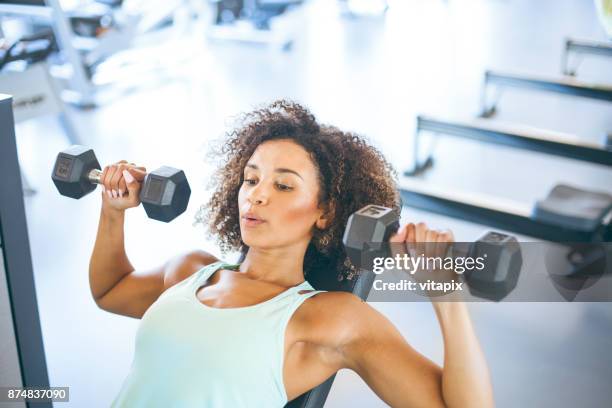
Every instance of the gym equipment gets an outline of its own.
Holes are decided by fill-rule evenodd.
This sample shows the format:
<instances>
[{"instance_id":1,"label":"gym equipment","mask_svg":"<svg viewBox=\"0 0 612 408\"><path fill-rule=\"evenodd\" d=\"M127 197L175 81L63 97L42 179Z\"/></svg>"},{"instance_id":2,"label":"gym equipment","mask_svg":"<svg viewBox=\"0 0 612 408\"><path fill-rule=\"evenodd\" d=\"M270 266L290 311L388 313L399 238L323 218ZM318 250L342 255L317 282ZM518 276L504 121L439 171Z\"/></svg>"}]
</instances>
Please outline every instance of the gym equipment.
<instances>
[{"instance_id":1,"label":"gym equipment","mask_svg":"<svg viewBox=\"0 0 612 408\"><path fill-rule=\"evenodd\" d=\"M140 194L140 199L148 217L159 221L168 222L174 219L185 211L190 197L191 191L187 178L182 170L166 166L162 167L146 175ZM53 170L52 177L54 183L60 193L65 196L78 199L94 190L97 184L101 184L100 177L102 173L100 165L92 149L78 145L74 145L58 154Z\"/></svg>"},{"instance_id":2,"label":"gym equipment","mask_svg":"<svg viewBox=\"0 0 612 408\"><path fill-rule=\"evenodd\" d=\"M470 291L473 295L496 301L499 301L508 295L516 286L522 265L522 257L520 247L516 238L503 233L488 231L468 247L458 244L452 245L452 256L469 256L475 258L487 253L487 267L479 271L475 270L464 273L465 280ZM347 255L353 264L359 266L361 270L368 269L372 258L389 256L389 249L388 240L392 233L396 232L399 226L399 219L396 213L391 209L374 205L368 205L350 216L343 237L343 241Z\"/></svg>"},{"instance_id":3,"label":"gym equipment","mask_svg":"<svg viewBox=\"0 0 612 408\"><path fill-rule=\"evenodd\" d=\"M55 79L51 77L46 60L49 54L55 50L54 37L52 31L46 30L35 34L26 36L14 41L6 50L0 50L0 89L4 92L13 95L13 112L16 123L20 123L32 119L48 115L56 115L66 135L71 143L78 144L80 140L60 97L60 89ZM24 192L29 195L36 192L27 180L23 171L22 173Z\"/></svg>"},{"instance_id":4,"label":"gym equipment","mask_svg":"<svg viewBox=\"0 0 612 408\"><path fill-rule=\"evenodd\" d=\"M485 73L484 83L482 91L482 106L481 117L492 117L496 112L496 107L502 91L504 87L513 87L545 91L577 96L610 102L612 101L612 85L597 84L593 84L580 81L572 77L553 78L530 76L497 72L488 70ZM489 87L493 84L495 87L494 98L489 98Z\"/></svg>"},{"instance_id":5,"label":"gym equipment","mask_svg":"<svg viewBox=\"0 0 612 408\"><path fill-rule=\"evenodd\" d=\"M578 277L589 273L593 263L602 261L602 253L585 255L580 257L571 257L571 253L579 253L584 244L590 244L589 248L598 243L612 241L612 195L604 193L589 191L566 185L555 186L545 199L538 201L533 208L515 203L497 200L472 193L460 193L437 189L409 180L402 180L399 186L405 205L415 208L493 227L512 232L562 244L567 247L567 258L573 266L565 277L569 278Z\"/></svg>"},{"instance_id":6,"label":"gym equipment","mask_svg":"<svg viewBox=\"0 0 612 408\"><path fill-rule=\"evenodd\" d=\"M10 96L0 94L0 173L6 178L0 185L0 272L0 337L0 387L50 387L42 337L25 214L12 111L12 100ZM17 407L28 407L35 404L20 402L7 404ZM34 405L51 408L52 402L43 402Z\"/></svg>"},{"instance_id":7,"label":"gym equipment","mask_svg":"<svg viewBox=\"0 0 612 408\"><path fill-rule=\"evenodd\" d=\"M607 166L612 166L612 148L582 141L573 136L557 132L516 125L504 125L493 123L487 120L477 119L466 121L435 118L430 116L418 115L416 130L414 137L414 161L413 168L403 173L407 176L419 174L433 165L433 156L431 155L421 161L418 156L421 132L425 131L475 140L488 143L522 149L574 159Z\"/></svg>"},{"instance_id":8,"label":"gym equipment","mask_svg":"<svg viewBox=\"0 0 612 408\"><path fill-rule=\"evenodd\" d=\"M116 23L113 15L113 11L110 6L105 6L99 3L90 3L84 7L68 14L71 27L74 33L80 36L94 38L99 37L112 28Z\"/></svg>"},{"instance_id":9,"label":"gym equipment","mask_svg":"<svg viewBox=\"0 0 612 408\"><path fill-rule=\"evenodd\" d=\"M211 0L214 16L213 23L208 30L208 38L215 40L225 40L274 46L285 51L289 50L293 42L294 33L300 26L298 9L304 0Z\"/></svg>"},{"instance_id":10,"label":"gym equipment","mask_svg":"<svg viewBox=\"0 0 612 408\"><path fill-rule=\"evenodd\" d=\"M21 37L19 40L15 41L6 49L0 49L0 71L9 63L17 61L22 61L31 64L45 60L55 48L55 41L52 31L47 30L33 35Z\"/></svg>"},{"instance_id":11,"label":"gym equipment","mask_svg":"<svg viewBox=\"0 0 612 408\"><path fill-rule=\"evenodd\" d=\"M586 55L595 55L607 57L612 57L612 42L601 42L573 39L566 39L564 51L562 58L562 73L565 75L574 76L582 60L582 57ZM571 68L570 68L569 64L572 53L580 57L575 62Z\"/></svg>"},{"instance_id":12,"label":"gym equipment","mask_svg":"<svg viewBox=\"0 0 612 408\"><path fill-rule=\"evenodd\" d=\"M103 84L96 76L102 69L103 62L123 51L130 49L135 42L178 13L183 13L186 9L191 16L194 6L186 0L178 0L166 2L157 2L155 6L150 6L144 1L140 4L121 7L121 2L109 0L65 10L59 0L13 0L0 3L0 14L20 17L29 23L33 21L38 25L43 25L52 29L61 52L54 61L52 72L55 78L62 82L62 98L78 107L87 108L95 107L100 100L98 93L108 81ZM130 67L144 64L142 57L137 60L127 60L123 55L121 73L114 76L125 77ZM153 46L159 46L159 38L154 38ZM178 31L184 29L176 24ZM159 55L154 55L156 63ZM111 6L103 5L110 2Z\"/></svg>"},{"instance_id":13,"label":"gym equipment","mask_svg":"<svg viewBox=\"0 0 612 408\"><path fill-rule=\"evenodd\" d=\"M478 194L455 192L426 185L403 177L398 184L405 205L415 208L501 229L553 242L565 243L572 242L606 242L612 240L612 212L612 198L605 199L606 194L584 190L571 186L574 193L570 195L558 194L558 187L553 188L548 197L538 203L534 208L507 200L501 200Z\"/></svg>"}]
</instances>

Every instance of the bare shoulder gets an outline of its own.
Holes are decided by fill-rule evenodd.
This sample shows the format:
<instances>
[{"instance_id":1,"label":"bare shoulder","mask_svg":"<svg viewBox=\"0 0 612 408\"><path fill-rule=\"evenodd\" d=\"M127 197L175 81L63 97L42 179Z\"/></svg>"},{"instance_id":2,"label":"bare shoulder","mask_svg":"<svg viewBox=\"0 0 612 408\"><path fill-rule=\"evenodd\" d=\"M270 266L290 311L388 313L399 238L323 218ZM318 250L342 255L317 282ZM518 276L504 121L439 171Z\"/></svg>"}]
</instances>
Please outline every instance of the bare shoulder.
<instances>
[{"instance_id":1,"label":"bare shoulder","mask_svg":"<svg viewBox=\"0 0 612 408\"><path fill-rule=\"evenodd\" d=\"M353 341L355 336L359 335L368 324L375 324L377 311L360 298L352 293L336 291L320 293L308 299L299 310L299 319L302 325L304 340L313 343L326 347L339 348Z\"/></svg>"},{"instance_id":2,"label":"bare shoulder","mask_svg":"<svg viewBox=\"0 0 612 408\"><path fill-rule=\"evenodd\" d=\"M205 251L201 250L193 250L179 255L173 258L165 265L164 278L164 289L171 287L192 275L203 267L219 260L216 257Z\"/></svg>"}]
</instances>

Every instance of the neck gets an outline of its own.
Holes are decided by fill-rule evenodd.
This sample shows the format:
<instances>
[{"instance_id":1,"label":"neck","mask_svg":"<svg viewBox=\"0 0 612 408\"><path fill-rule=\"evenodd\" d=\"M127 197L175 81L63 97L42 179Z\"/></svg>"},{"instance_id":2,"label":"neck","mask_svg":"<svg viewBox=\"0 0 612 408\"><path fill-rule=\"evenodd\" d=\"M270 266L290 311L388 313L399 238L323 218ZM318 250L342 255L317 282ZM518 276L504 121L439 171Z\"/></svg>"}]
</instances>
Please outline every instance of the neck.
<instances>
[{"instance_id":1,"label":"neck","mask_svg":"<svg viewBox=\"0 0 612 408\"><path fill-rule=\"evenodd\" d=\"M290 287L298 285L304 281L303 263L306 247L277 248L273 249L263 249L250 247L244 260L240 266L240 273L245 274L248 278L272 283L285 287Z\"/></svg>"}]
</instances>

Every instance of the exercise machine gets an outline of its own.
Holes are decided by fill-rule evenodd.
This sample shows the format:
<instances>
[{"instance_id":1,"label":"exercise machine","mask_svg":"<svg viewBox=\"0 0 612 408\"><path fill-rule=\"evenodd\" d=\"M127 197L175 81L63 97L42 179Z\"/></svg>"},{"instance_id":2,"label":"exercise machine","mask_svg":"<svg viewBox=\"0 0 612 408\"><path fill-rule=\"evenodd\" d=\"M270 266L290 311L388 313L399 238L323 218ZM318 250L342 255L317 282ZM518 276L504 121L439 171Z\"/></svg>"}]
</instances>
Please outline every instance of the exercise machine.
<instances>
[{"instance_id":1,"label":"exercise machine","mask_svg":"<svg viewBox=\"0 0 612 408\"><path fill-rule=\"evenodd\" d=\"M293 43L294 32L299 29L301 17L300 8L304 0L212 0L211 4L213 8L213 22L208 30L208 38L214 40L234 41L255 44L271 46L285 51L290 49Z\"/></svg>"},{"instance_id":2,"label":"exercise machine","mask_svg":"<svg viewBox=\"0 0 612 408\"><path fill-rule=\"evenodd\" d=\"M550 92L593 99L608 102L612 102L612 85L606 84L598 84L585 82L569 76L559 77L553 77L537 76L509 73L505 73L497 71L488 70L485 72L481 100L481 117L487 118L492 116L496 113L499 100L504 89L510 87Z\"/></svg>"},{"instance_id":3,"label":"exercise machine","mask_svg":"<svg viewBox=\"0 0 612 408\"><path fill-rule=\"evenodd\" d=\"M499 145L567 158L605 166L612 166L612 146L586 142L569 134L519 125L502 124L483 119L462 120L441 118L423 115L418 115L416 129L414 136L413 167L404 173L407 176L417 175L432 167L434 159L432 153L422 160L419 156L422 132L430 132L436 135L445 135L468 139L495 145Z\"/></svg>"},{"instance_id":4,"label":"exercise machine","mask_svg":"<svg viewBox=\"0 0 612 408\"><path fill-rule=\"evenodd\" d=\"M13 115L17 124L33 119L49 115L56 116L70 142L77 145L80 140L60 95L61 91L57 82L49 73L48 57L54 50L54 37L52 32L44 29L42 32L22 37L7 44L6 48L0 48L0 91L13 96ZM24 194L30 194L36 193L34 188L22 172Z\"/></svg>"},{"instance_id":5,"label":"exercise machine","mask_svg":"<svg viewBox=\"0 0 612 408\"><path fill-rule=\"evenodd\" d=\"M157 7L147 7L151 3L143 2L136 5L146 11L132 9L120 1L92 1L74 9L65 10L61 5L59 0L13 0L0 3L0 14L24 19L26 21L34 21L36 25L52 28L59 52L50 70L52 75L61 81L62 98L78 107L87 108L95 107L99 102L98 92L107 85L114 84L118 81L104 82L97 80L97 75L107 60L135 47L137 40L164 25L167 20L174 21L173 17L175 13L180 13L185 9L192 15L191 4L186 0L178 0L167 2L158 2ZM132 61L123 67L122 72L129 66L134 66L147 61ZM155 39L155 46L159 46L159 39Z\"/></svg>"},{"instance_id":6,"label":"exercise machine","mask_svg":"<svg viewBox=\"0 0 612 408\"><path fill-rule=\"evenodd\" d=\"M4 179L0 186L0 263L0 338L0 387L49 387L49 382L40 323L23 198L23 194L16 146L12 108L12 98L7 95L0 95L0 170ZM51 402L30 403L26 402L10 403L10 407L52 407Z\"/></svg>"},{"instance_id":7,"label":"exercise machine","mask_svg":"<svg viewBox=\"0 0 612 408\"><path fill-rule=\"evenodd\" d=\"M567 38L565 42L564 52L562 58L562 74L572 76L576 75L577 70L585 55L592 55L612 58L612 42L600 42ZM572 62L572 55L575 55L573 63Z\"/></svg>"},{"instance_id":8,"label":"exercise machine","mask_svg":"<svg viewBox=\"0 0 612 408\"><path fill-rule=\"evenodd\" d=\"M415 208L488 226L495 228L552 242L565 243L583 242L587 243L612 241L612 195L607 193L585 190L572 186L560 184L552 188L546 197L531 206L508 200L503 200L480 194L456 191L429 186L420 181L405 177L398 182L404 205Z\"/></svg>"}]
</instances>

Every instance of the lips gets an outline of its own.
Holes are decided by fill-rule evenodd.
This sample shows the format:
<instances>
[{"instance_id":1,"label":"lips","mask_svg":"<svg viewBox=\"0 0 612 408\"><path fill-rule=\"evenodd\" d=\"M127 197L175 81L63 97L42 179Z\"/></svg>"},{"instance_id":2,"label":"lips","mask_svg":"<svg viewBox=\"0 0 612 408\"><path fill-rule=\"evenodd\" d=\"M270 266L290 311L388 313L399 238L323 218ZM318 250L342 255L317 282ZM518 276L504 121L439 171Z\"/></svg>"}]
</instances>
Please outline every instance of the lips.
<instances>
[{"instance_id":1,"label":"lips","mask_svg":"<svg viewBox=\"0 0 612 408\"><path fill-rule=\"evenodd\" d=\"M242 218L249 221L258 221L262 222L265 221L265 220L256 214L251 212L246 212L248 213L244 214Z\"/></svg>"}]
</instances>

